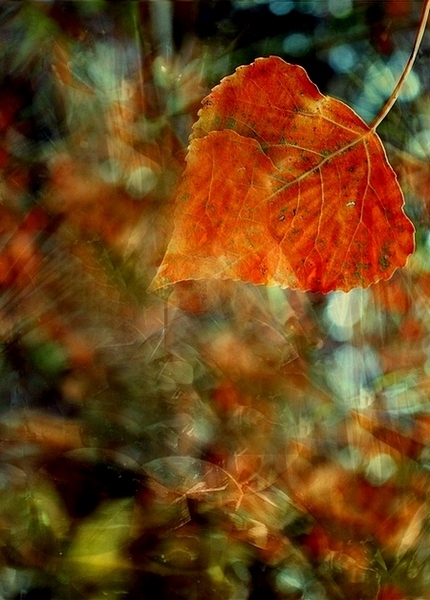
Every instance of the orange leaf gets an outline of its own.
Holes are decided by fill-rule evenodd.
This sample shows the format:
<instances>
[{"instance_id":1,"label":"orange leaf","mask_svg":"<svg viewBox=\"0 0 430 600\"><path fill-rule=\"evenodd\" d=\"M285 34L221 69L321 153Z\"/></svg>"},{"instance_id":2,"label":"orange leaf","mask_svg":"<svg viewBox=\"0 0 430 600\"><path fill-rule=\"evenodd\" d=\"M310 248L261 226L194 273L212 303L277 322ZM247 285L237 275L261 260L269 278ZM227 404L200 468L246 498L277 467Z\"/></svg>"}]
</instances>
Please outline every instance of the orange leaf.
<instances>
[{"instance_id":1,"label":"orange leaf","mask_svg":"<svg viewBox=\"0 0 430 600\"><path fill-rule=\"evenodd\" d=\"M203 102L188 151L187 165L177 197L174 232L161 265L151 286L153 290L185 280L202 279L228 279L314 291L348 290L390 278L396 268L403 266L414 247L414 227L403 211L403 195L377 135L349 107L337 100L322 95L301 67L288 64L276 56L256 60L223 80Z\"/></svg>"}]
</instances>

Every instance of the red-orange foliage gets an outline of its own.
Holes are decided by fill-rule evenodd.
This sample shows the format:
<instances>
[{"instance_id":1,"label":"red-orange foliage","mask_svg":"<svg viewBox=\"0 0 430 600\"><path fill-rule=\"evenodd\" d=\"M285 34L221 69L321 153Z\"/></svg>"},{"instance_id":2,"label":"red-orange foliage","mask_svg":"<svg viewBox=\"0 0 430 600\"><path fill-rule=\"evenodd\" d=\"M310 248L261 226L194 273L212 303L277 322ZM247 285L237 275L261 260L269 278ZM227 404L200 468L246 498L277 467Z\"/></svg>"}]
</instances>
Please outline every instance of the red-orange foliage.
<instances>
[{"instance_id":1,"label":"red-orange foliage","mask_svg":"<svg viewBox=\"0 0 430 600\"><path fill-rule=\"evenodd\" d=\"M301 67L288 64L276 56L258 60L224 79L205 100L194 128L182 184L178 192L174 232L163 261L152 285L155 289L181 281L199 279L231 279L261 284L324 292L365 287L379 280L390 278L395 269L404 265L414 246L414 227L403 211L403 196L378 136L348 107L340 101L322 95Z\"/></svg>"}]
</instances>

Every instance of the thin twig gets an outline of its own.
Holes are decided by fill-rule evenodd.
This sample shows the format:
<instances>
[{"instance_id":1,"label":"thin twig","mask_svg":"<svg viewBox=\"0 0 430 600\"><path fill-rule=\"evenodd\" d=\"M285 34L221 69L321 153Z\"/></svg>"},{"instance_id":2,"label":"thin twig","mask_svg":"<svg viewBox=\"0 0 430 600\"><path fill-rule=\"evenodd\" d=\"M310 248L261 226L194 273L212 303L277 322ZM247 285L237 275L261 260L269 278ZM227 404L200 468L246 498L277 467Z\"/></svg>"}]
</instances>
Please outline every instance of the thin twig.
<instances>
[{"instance_id":1,"label":"thin twig","mask_svg":"<svg viewBox=\"0 0 430 600\"><path fill-rule=\"evenodd\" d=\"M163 337L163 341L165 354L167 355L169 351L169 342L168 338L169 324L169 306L167 300L164 300L164 316Z\"/></svg>"},{"instance_id":2,"label":"thin twig","mask_svg":"<svg viewBox=\"0 0 430 600\"><path fill-rule=\"evenodd\" d=\"M430 0L425 0L423 7L418 29L416 35L412 52L400 77L396 86L386 103L372 122L370 126L374 132L390 111L396 101L397 100L404 83L412 69L418 53L424 34L426 28L430 10Z\"/></svg>"}]
</instances>

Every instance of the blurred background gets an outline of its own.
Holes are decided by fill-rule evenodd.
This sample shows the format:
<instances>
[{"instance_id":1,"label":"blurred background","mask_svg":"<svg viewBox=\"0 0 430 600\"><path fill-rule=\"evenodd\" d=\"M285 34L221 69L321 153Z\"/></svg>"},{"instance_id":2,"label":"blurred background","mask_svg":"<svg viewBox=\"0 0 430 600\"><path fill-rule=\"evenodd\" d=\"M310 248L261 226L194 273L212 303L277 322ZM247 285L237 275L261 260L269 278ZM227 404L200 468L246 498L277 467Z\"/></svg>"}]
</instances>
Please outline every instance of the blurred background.
<instances>
[{"instance_id":1,"label":"blurred background","mask_svg":"<svg viewBox=\"0 0 430 600\"><path fill-rule=\"evenodd\" d=\"M64 1L2 1L0 11L0 600L144 599L229 600L422 600L430 598L429 444L430 266L430 83L428 31L401 97L378 130L405 194L407 212L417 227L416 250L405 269L371 288L326 296L229 282L179 285L167 300L147 292L172 232L175 191L184 167L188 139L202 99L221 78L260 56L276 55L303 66L322 92L344 100L369 123L386 101L411 52L422 6L413 0L248 0Z\"/></svg>"}]
</instances>

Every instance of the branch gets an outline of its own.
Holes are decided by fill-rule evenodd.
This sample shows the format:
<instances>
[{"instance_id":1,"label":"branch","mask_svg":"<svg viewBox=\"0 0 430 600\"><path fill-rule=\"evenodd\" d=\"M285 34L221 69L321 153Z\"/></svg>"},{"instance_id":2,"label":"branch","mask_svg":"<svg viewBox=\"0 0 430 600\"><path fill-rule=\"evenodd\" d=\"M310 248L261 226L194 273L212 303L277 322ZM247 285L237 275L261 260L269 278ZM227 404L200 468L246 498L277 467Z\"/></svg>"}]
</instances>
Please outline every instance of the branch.
<instances>
[{"instance_id":1,"label":"branch","mask_svg":"<svg viewBox=\"0 0 430 600\"><path fill-rule=\"evenodd\" d=\"M423 7L418 29L416 35L412 52L399 79L397 84L386 103L370 125L371 130L375 131L382 121L386 117L397 100L404 83L412 69L418 53L426 28L430 10L430 0L425 0Z\"/></svg>"}]
</instances>

